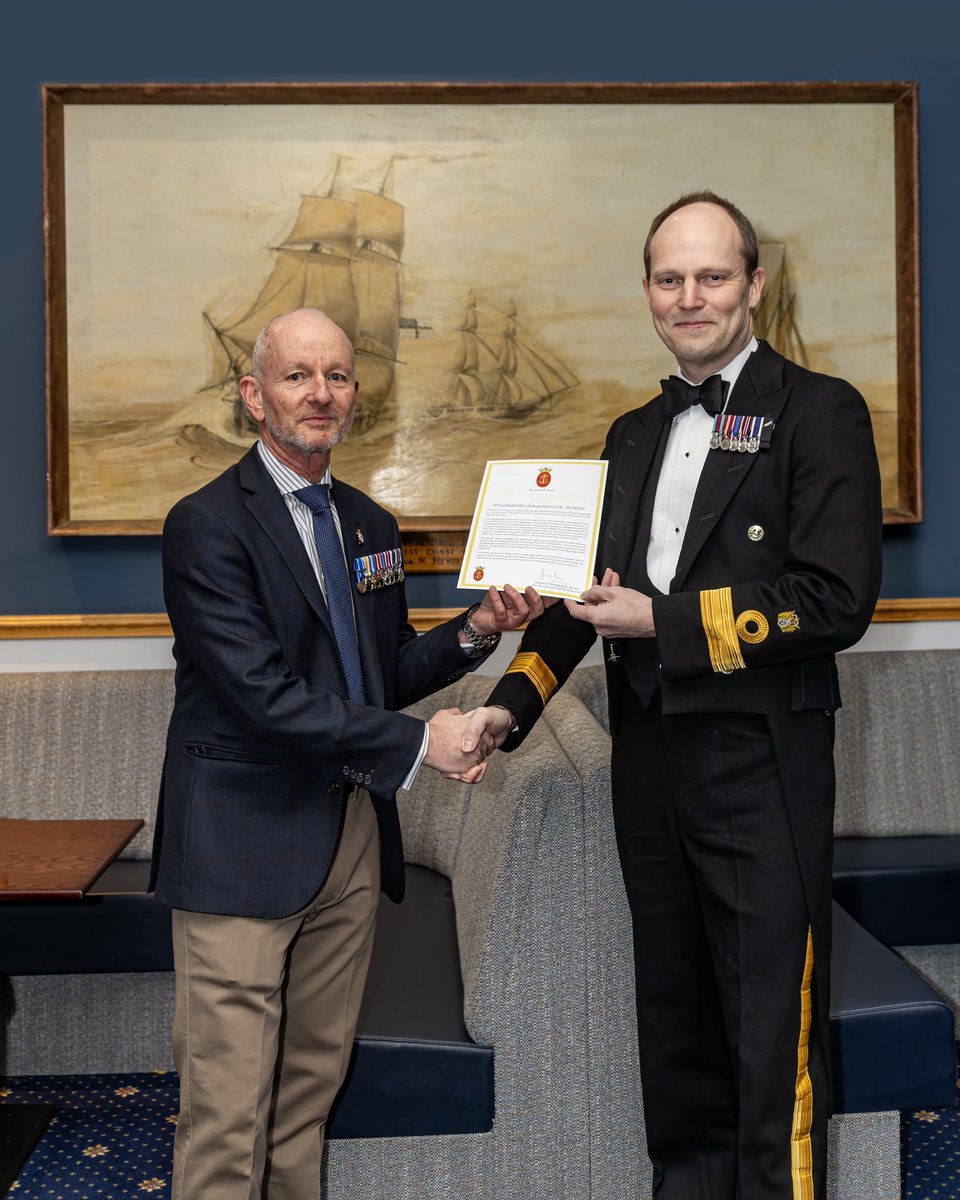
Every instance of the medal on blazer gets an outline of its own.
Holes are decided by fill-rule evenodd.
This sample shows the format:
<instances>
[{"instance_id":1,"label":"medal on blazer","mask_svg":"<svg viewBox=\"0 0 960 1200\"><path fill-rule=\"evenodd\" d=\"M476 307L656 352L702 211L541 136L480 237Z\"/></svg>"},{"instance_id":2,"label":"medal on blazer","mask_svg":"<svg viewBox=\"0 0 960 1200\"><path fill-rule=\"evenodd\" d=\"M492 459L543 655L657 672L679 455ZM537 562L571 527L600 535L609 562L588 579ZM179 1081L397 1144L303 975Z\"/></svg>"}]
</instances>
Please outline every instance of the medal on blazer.
<instances>
[{"instance_id":1,"label":"medal on blazer","mask_svg":"<svg viewBox=\"0 0 960 1200\"><path fill-rule=\"evenodd\" d=\"M754 454L763 449L769 449L775 422L762 416L741 415L726 413L716 415L710 439L710 450L722 449L733 452Z\"/></svg>"},{"instance_id":2,"label":"medal on blazer","mask_svg":"<svg viewBox=\"0 0 960 1200\"><path fill-rule=\"evenodd\" d=\"M355 557L354 564L357 590L362 593L379 589L402 581L405 577L402 562L402 552L400 547L376 553Z\"/></svg>"}]
</instances>

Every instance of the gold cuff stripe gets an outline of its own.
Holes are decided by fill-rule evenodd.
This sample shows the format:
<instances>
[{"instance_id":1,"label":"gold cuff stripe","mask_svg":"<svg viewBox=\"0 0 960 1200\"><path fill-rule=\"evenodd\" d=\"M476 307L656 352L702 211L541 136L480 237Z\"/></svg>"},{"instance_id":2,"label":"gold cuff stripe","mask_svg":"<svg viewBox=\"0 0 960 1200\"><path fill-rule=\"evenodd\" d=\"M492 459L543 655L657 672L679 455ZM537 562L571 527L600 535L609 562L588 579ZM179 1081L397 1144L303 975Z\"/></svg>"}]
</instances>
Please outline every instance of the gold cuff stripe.
<instances>
[{"instance_id":1,"label":"gold cuff stripe","mask_svg":"<svg viewBox=\"0 0 960 1200\"><path fill-rule=\"evenodd\" d=\"M525 675L536 689L544 707L558 687L556 677L537 652L521 652L516 655L506 670L505 674L518 673Z\"/></svg>"},{"instance_id":2,"label":"gold cuff stripe","mask_svg":"<svg viewBox=\"0 0 960 1200\"><path fill-rule=\"evenodd\" d=\"M711 664L715 672L727 674L736 669L746 668L741 654L733 612L731 587L700 591L701 618L707 640Z\"/></svg>"},{"instance_id":3,"label":"gold cuff stripe","mask_svg":"<svg viewBox=\"0 0 960 1200\"><path fill-rule=\"evenodd\" d=\"M756 610L746 610L737 617L735 626L739 639L749 644L758 644L765 640L769 632L769 623L766 617L760 612ZM749 625L755 625L757 629L749 629Z\"/></svg>"},{"instance_id":4,"label":"gold cuff stripe","mask_svg":"<svg viewBox=\"0 0 960 1200\"><path fill-rule=\"evenodd\" d=\"M800 995L801 1003L801 1018L797 1057L797 1073L794 1111L791 1135L791 1167L793 1200L814 1200L811 1136L813 1113L813 1092L809 1069L809 1041L812 1019L811 984L814 962L812 931L808 928L806 955Z\"/></svg>"}]
</instances>

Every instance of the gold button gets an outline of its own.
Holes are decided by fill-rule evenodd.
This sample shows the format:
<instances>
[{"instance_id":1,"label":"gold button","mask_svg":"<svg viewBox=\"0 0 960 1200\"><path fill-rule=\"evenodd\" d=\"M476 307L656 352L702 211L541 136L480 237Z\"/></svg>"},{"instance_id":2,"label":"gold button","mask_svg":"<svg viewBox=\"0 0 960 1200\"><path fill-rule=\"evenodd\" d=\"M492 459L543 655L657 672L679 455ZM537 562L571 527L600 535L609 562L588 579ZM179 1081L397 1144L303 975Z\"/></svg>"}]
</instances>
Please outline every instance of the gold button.
<instances>
[{"instance_id":1,"label":"gold button","mask_svg":"<svg viewBox=\"0 0 960 1200\"><path fill-rule=\"evenodd\" d=\"M763 527L759 525L753 525L748 528L747 535L751 541L758 542L762 540L765 534Z\"/></svg>"}]
</instances>

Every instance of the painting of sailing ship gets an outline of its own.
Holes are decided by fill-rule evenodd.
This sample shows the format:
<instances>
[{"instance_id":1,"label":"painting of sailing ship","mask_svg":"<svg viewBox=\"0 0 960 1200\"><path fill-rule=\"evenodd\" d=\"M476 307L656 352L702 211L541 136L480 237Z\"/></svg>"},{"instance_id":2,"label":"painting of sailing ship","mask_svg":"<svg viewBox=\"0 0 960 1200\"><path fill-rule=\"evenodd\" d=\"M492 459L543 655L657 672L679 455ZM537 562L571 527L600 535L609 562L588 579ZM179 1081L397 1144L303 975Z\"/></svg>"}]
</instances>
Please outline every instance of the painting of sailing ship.
<instances>
[{"instance_id":1,"label":"painting of sailing ship","mask_svg":"<svg viewBox=\"0 0 960 1200\"><path fill-rule=\"evenodd\" d=\"M400 324L400 271L404 240L404 209L389 194L392 178L392 162L387 168L379 191L356 187L344 190L339 181L342 163L338 160L328 184L322 192L302 196L294 223L279 245L271 248L275 255L272 272L251 303L222 320L205 310L202 317L211 335L215 361L212 376L203 390L217 390L228 409L227 426L233 437L256 432L240 398L238 380L251 369L253 345L258 333L273 318L299 307L319 307L344 330L356 349L356 370L362 385L354 423L355 435L371 427L393 394ZM183 444L205 437L201 428L185 427L182 432Z\"/></svg>"},{"instance_id":2,"label":"painting of sailing ship","mask_svg":"<svg viewBox=\"0 0 960 1200\"><path fill-rule=\"evenodd\" d=\"M402 257L405 237L404 206L392 197L393 162L388 164L378 190L347 184L339 158L328 180L317 192L302 195L291 227L278 244L269 248L274 256L272 271L253 298L223 319L205 309L202 314L214 358L211 376L199 391L216 394L224 405L213 423L188 422L178 430L177 441L198 463L222 464L235 457L258 432L241 399L238 380L251 370L254 340L271 319L301 306L322 309L347 333L356 348L356 372L360 387L351 438L368 434L395 396L401 359L397 356L401 337L429 338L434 326L402 311ZM522 325L514 299L501 310L471 290L449 354L449 386L443 398L427 407L430 417L478 418L511 422L538 420L550 413L580 383L575 373L529 329Z\"/></svg>"},{"instance_id":3,"label":"painting of sailing ship","mask_svg":"<svg viewBox=\"0 0 960 1200\"><path fill-rule=\"evenodd\" d=\"M356 346L359 390L355 427L335 451L334 472L392 509L405 529L455 530L472 510L486 458L596 458L614 418L649 401L673 363L653 330L641 288L643 239L651 216L669 199L703 183L702 162L714 163L709 183L756 218L767 282L757 319L759 333L794 360L851 380L867 397L884 468L885 504L897 505L900 455L895 170L888 104L771 103L741 104L734 123L721 103L614 103L270 102L238 87L236 103L132 102L64 104L62 193L50 222L52 252L66 285L51 332L51 527L75 532L155 533L172 504L238 460L257 438L239 399L237 381L250 369L254 337L271 318L302 305L320 307L343 327ZM762 170L746 170L743 147L762 147ZM844 303L837 305L837 272L844 278Z\"/></svg>"},{"instance_id":4,"label":"painting of sailing ship","mask_svg":"<svg viewBox=\"0 0 960 1200\"><path fill-rule=\"evenodd\" d=\"M756 336L769 342L778 352L805 367L810 367L811 362L799 328L796 313L796 296L788 281L786 247L783 243L760 242L759 247L759 265L765 269L765 283L760 303L755 313L755 326Z\"/></svg>"},{"instance_id":5,"label":"painting of sailing ship","mask_svg":"<svg viewBox=\"0 0 960 1200\"><path fill-rule=\"evenodd\" d=\"M430 408L433 416L476 414L502 421L525 421L553 410L579 383L578 378L556 355L519 324L516 305L512 302L504 313L489 306L479 307L476 296L471 293L459 328L460 342L456 361L451 368L452 379L449 399Z\"/></svg>"}]
</instances>

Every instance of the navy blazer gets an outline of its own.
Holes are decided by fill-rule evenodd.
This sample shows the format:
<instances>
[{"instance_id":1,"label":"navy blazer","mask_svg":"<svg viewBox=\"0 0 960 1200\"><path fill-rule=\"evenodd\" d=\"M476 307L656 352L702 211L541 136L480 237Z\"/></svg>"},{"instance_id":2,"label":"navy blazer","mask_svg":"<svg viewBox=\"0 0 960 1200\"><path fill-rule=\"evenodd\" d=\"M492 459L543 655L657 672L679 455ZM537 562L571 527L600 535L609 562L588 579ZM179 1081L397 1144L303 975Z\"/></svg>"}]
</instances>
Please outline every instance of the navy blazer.
<instances>
[{"instance_id":1,"label":"navy blazer","mask_svg":"<svg viewBox=\"0 0 960 1200\"><path fill-rule=\"evenodd\" d=\"M344 796L354 784L370 791L380 822L383 890L395 900L403 895L403 854L394 798L422 743L423 723L396 711L458 678L478 662L465 656L458 643L459 616L419 637L409 623L402 581L353 596L367 704L350 703L323 595L284 500L254 449L206 487L178 502L165 520L163 540L164 596L175 637L176 696L168 734L157 817L153 869L157 899L175 907L204 912L274 918L296 912L320 889L335 851ZM401 540L394 517L359 491L337 480L333 487L347 558L398 548Z\"/></svg>"}]
</instances>

